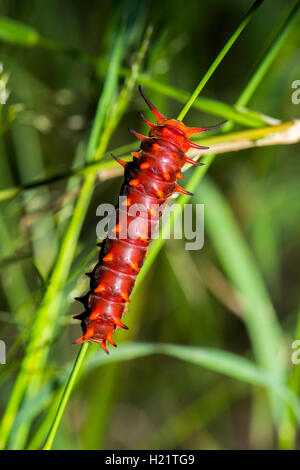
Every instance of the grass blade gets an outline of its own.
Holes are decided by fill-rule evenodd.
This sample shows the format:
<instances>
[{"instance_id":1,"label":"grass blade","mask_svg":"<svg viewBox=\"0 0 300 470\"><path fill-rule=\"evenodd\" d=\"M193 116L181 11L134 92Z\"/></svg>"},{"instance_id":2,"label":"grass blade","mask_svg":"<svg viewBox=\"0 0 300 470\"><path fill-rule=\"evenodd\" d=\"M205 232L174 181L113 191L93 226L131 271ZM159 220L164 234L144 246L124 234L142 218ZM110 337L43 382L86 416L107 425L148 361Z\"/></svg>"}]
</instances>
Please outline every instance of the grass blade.
<instances>
[{"instance_id":1,"label":"grass blade","mask_svg":"<svg viewBox=\"0 0 300 470\"><path fill-rule=\"evenodd\" d=\"M208 178L204 180L196 195L196 201L207 204L209 208L206 212L205 218L210 237L218 256L227 274L236 288L240 295L240 302L243 307L244 318L251 338L255 354L261 366L271 371L275 377L277 373L282 374L281 353L281 330L277 321L274 309L260 273L242 236L226 202L217 188Z\"/></svg>"},{"instance_id":2,"label":"grass blade","mask_svg":"<svg viewBox=\"0 0 300 470\"><path fill-rule=\"evenodd\" d=\"M108 65L107 61L98 62L97 58L83 52L69 48L58 42L44 37L36 30L19 21L12 20L6 17L0 17L0 37L5 41L13 44L32 47L34 46L58 53L64 54L89 64L96 68L98 73L105 76ZM244 125L253 126L258 126L262 125L266 122L258 113L244 109L239 111L234 107L228 104L209 98L199 97L193 102L193 106L197 109L223 117ZM186 103L190 96L188 92L178 89L167 84L162 83L144 74L140 73L137 78L137 82L161 94L177 100L182 103ZM131 73L131 69L120 67L119 72L120 76L127 78Z\"/></svg>"},{"instance_id":3,"label":"grass blade","mask_svg":"<svg viewBox=\"0 0 300 470\"><path fill-rule=\"evenodd\" d=\"M88 343L84 343L79 352L73 368L66 386L54 420L53 425L51 426L49 434L47 438L43 449L47 450L51 449L55 435L61 419L63 413L73 388L79 371L81 367L85 357L88 347Z\"/></svg>"},{"instance_id":4,"label":"grass blade","mask_svg":"<svg viewBox=\"0 0 300 470\"><path fill-rule=\"evenodd\" d=\"M293 7L276 36L275 40L273 40L270 46L264 55L254 73L248 82L242 93L239 97L236 103L236 107L240 107L248 104L255 91L265 75L287 37L287 36L298 20L299 18L300 4L299 0L297 0Z\"/></svg>"},{"instance_id":5,"label":"grass blade","mask_svg":"<svg viewBox=\"0 0 300 470\"><path fill-rule=\"evenodd\" d=\"M0 16L0 38L8 42L28 47L34 46L38 44L40 36L37 30L25 24L11 19L6 17Z\"/></svg>"},{"instance_id":6,"label":"grass blade","mask_svg":"<svg viewBox=\"0 0 300 470\"><path fill-rule=\"evenodd\" d=\"M257 0L251 7L240 24L226 43L203 77L187 102L179 114L177 118L178 120L182 120L185 116L190 108L193 104L205 85L216 69L242 32L249 22L261 4L263 0Z\"/></svg>"},{"instance_id":7,"label":"grass blade","mask_svg":"<svg viewBox=\"0 0 300 470\"><path fill-rule=\"evenodd\" d=\"M241 23L238 27L236 31L231 37L213 63L206 74L197 87L197 93L194 92L192 95L192 99L189 100L181 112L178 117L182 119L190 108L192 104L195 100L197 96L203 88L214 71L229 50L232 45L236 40L248 22L249 22L257 8L259 7L262 2L261 0L257 0L250 9ZM59 410L52 426L56 430L62 415ZM73 382L73 378L74 370L73 370L69 379L68 383ZM51 438L51 442L53 441L54 435L51 428L50 432ZM62 398L61 406L65 406L67 402ZM68 393L68 388L66 388L64 393ZM184 204L184 198L181 203ZM78 372L76 369L76 373Z\"/></svg>"},{"instance_id":8,"label":"grass blade","mask_svg":"<svg viewBox=\"0 0 300 470\"><path fill-rule=\"evenodd\" d=\"M2 422L1 437L1 446L5 446L18 407L26 387L28 369L33 374L37 367L42 367L46 360L49 347L45 340L51 341L59 310L61 297L63 292L62 287L67 278L71 265L80 231L93 190L94 186L95 175L87 175L73 213L72 218L65 236L62 242L61 249L47 290L40 307L30 343L12 394ZM110 137L125 110L131 95L141 63L148 47L151 31L150 27L146 32L145 38L135 62L132 67L132 75L125 83L117 104L111 113L103 131L97 149L94 144L96 135L100 135L96 131L91 134L92 142L89 146L89 158L100 159L103 155ZM116 66L120 61L123 44L123 36L120 35L116 44L113 58L106 82L110 84L117 76L118 67ZM39 378L31 381L30 388L31 396L35 393L39 384ZM102 115L108 110L102 108L102 113L96 113L97 130L103 122ZM113 90L109 84L102 92L111 94L110 103L113 98ZM74 369L74 375L79 370ZM58 422L61 415L58 413ZM47 337L44 336L47 331Z\"/></svg>"}]
</instances>

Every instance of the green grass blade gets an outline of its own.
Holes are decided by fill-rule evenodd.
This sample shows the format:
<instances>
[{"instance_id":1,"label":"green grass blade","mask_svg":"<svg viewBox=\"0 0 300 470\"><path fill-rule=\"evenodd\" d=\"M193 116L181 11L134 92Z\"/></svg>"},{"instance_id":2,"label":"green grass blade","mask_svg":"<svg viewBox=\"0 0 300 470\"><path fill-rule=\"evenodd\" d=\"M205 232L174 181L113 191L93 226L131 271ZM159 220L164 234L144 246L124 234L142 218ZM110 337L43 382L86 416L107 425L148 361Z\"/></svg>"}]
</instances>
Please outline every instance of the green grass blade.
<instances>
[{"instance_id":1,"label":"green grass blade","mask_svg":"<svg viewBox=\"0 0 300 470\"><path fill-rule=\"evenodd\" d=\"M64 392L55 417L43 449L47 450L51 449L55 435L67 403L75 383L77 376L82 365L88 348L88 343L84 343L81 347L68 381L65 388Z\"/></svg>"},{"instance_id":2,"label":"green grass blade","mask_svg":"<svg viewBox=\"0 0 300 470\"><path fill-rule=\"evenodd\" d=\"M235 42L247 25L261 4L263 0L257 0L251 7L240 24L226 43L203 77L187 102L179 114L177 118L178 120L182 120L185 116L190 108L193 104L200 93L209 79L215 71L218 66L229 51Z\"/></svg>"},{"instance_id":3,"label":"green grass blade","mask_svg":"<svg viewBox=\"0 0 300 470\"><path fill-rule=\"evenodd\" d=\"M213 371L252 385L265 387L269 389L275 388L276 393L292 406L299 420L299 416L300 405L296 395L290 392L288 388L274 376L258 366L254 362L232 353L223 350L211 348L194 347L163 343L143 343L129 342L120 345L112 355L106 356L102 354L95 354L91 355L86 359L84 375L89 373L100 366L110 364L133 360L155 354L161 354L166 355L207 368ZM70 368L69 364L66 368L66 370Z\"/></svg>"},{"instance_id":4,"label":"green grass blade","mask_svg":"<svg viewBox=\"0 0 300 470\"><path fill-rule=\"evenodd\" d=\"M297 0L287 18L277 34L276 35L276 39L272 41L270 46L264 55L257 68L255 72L250 79L242 93L239 97L236 103L236 107L243 106L248 104L255 91L270 67L291 30L299 19L300 8L300 4L299 0Z\"/></svg>"},{"instance_id":5,"label":"green grass blade","mask_svg":"<svg viewBox=\"0 0 300 470\"><path fill-rule=\"evenodd\" d=\"M219 349L185 346L163 343L143 343L130 342L120 345L114 354L106 357L102 354L91 354L85 360L85 369L82 378L102 365L115 364L126 361L133 360L156 354L161 354L176 358L186 362L194 364L224 375L245 383L275 391L278 396L286 402L293 412L299 423L300 413L300 404L296 394L292 392L281 382L275 377L249 360L232 353ZM80 367L85 357L88 347L86 343L81 349L71 374L68 374L71 364L66 365L64 370L55 380L61 382L69 375L69 379L63 393L57 413L50 432L44 445L44 449L51 449L56 431L64 409L71 392L78 377ZM52 406L50 412L52 415ZM48 421L48 415L45 420Z\"/></svg>"},{"instance_id":6,"label":"green grass blade","mask_svg":"<svg viewBox=\"0 0 300 470\"><path fill-rule=\"evenodd\" d=\"M27 348L27 352L20 372L3 419L0 434L1 438L0 442L2 447L5 445L19 405L25 391L28 371L29 369L32 376L36 370L44 365L49 347L46 342L51 343L51 339L59 312L60 305L63 292L62 287L67 278L71 265L80 231L84 218L94 187L95 175L88 175L85 179L66 234L62 242L61 247L48 288L42 301L33 330L31 340ZM135 62L132 67L132 75L126 81L119 97L118 102L111 112L104 128L97 148L90 144L90 155L98 159L102 158L109 140L128 104L142 61L147 50L152 29L148 28ZM116 44L108 75L106 81L111 83L117 75L118 69L114 64L120 62L123 40L121 33ZM40 373L37 378L33 378L30 384L30 391L27 387L26 392L33 396L39 386L40 378ZM113 89L108 86L103 88L105 93L111 93L111 102L113 99ZM102 122L101 115L97 112L95 123L100 126ZM101 111L106 114L107 109ZM93 138L97 133L92 133Z\"/></svg>"},{"instance_id":7,"label":"green grass blade","mask_svg":"<svg viewBox=\"0 0 300 470\"><path fill-rule=\"evenodd\" d=\"M296 448L297 433L299 426L297 422L297 417L293 409L289 405L284 411L279 427L279 448L282 450L291 450ZM289 376L288 381L288 385L291 391L298 397L300 393L300 373L299 369L298 364L293 364ZM300 307L298 308L297 323L293 338L298 341L300 337Z\"/></svg>"},{"instance_id":8,"label":"green grass blade","mask_svg":"<svg viewBox=\"0 0 300 470\"><path fill-rule=\"evenodd\" d=\"M203 162L207 166L197 168L193 170L193 173L189 181L186 186L186 190L193 192L199 184L209 167L215 159L215 155L212 154L207 157L204 157ZM139 285L149 270L164 243L163 236L158 239L153 241L146 260L144 264L141 272L138 279L137 285ZM191 198L185 195L178 198L177 203L182 207ZM176 210L176 212L172 217L170 225L172 226L174 222L179 215L181 210ZM269 65L270 63L268 55L263 58L263 62L258 65L258 68L262 68L265 70L263 64L266 60ZM275 39L274 43L281 42L281 36L279 32L279 36ZM257 88L260 82L256 79L256 86ZM259 74L260 79L262 79L264 75ZM161 234L163 235L164 229L162 226ZM243 99L243 105L248 103ZM242 91L240 96L244 95ZM167 220L166 227L169 223ZM290 19L288 19L289 23L290 25ZM252 93L255 91L252 89Z\"/></svg>"},{"instance_id":9,"label":"green grass blade","mask_svg":"<svg viewBox=\"0 0 300 470\"><path fill-rule=\"evenodd\" d=\"M219 64L229 50L253 15L262 2L261 0L257 0L250 9L241 23L238 27L235 33L230 38L229 42L227 42L215 61L209 69L208 72L200 82L196 90L198 92L192 94L192 99L190 99L183 109L178 118L182 118L187 112L210 77L215 69ZM57 420L53 424L56 430L58 425ZM57 416L61 419L62 414L58 412ZM181 201L182 204L186 203L184 197ZM69 380L69 381L73 381L72 377L73 371ZM53 441L53 435L52 431L50 431ZM67 402L63 402L64 407Z\"/></svg>"},{"instance_id":10,"label":"green grass blade","mask_svg":"<svg viewBox=\"0 0 300 470\"><path fill-rule=\"evenodd\" d=\"M18 45L29 46L37 46L53 52L65 54L71 57L93 65L101 75L105 75L108 65L106 61L99 62L96 57L93 57L83 52L66 47L58 42L44 37L36 30L19 21L12 20L5 17L0 18L0 36L4 41ZM218 116L226 118L244 125L253 126L259 126L264 124L265 120L257 113L246 110L237 110L231 105L215 100L208 98L200 97L193 102L193 106L197 109L214 114ZM137 80L141 84L161 94L177 100L182 103L186 103L190 97L190 93L160 82L144 74L139 74ZM120 66L119 74L124 77L130 76L131 70ZM2 30L1 27L1 20L2 22Z\"/></svg>"},{"instance_id":11,"label":"green grass blade","mask_svg":"<svg viewBox=\"0 0 300 470\"><path fill-rule=\"evenodd\" d=\"M264 125L266 122L264 118L259 113L244 109L240 110L236 109L235 107L224 102L205 97L197 97L192 105L195 109L216 115L217 116L228 119L245 126L258 127ZM176 88L167 84L162 83L154 79L143 74L140 74L138 78L139 83L150 89L170 98L174 99L181 103L186 103L190 95L187 91ZM127 75L127 73L123 75Z\"/></svg>"},{"instance_id":12,"label":"green grass blade","mask_svg":"<svg viewBox=\"0 0 300 470\"><path fill-rule=\"evenodd\" d=\"M28 373L33 374L46 359L49 346L46 347L47 342L51 339L56 319L59 313L60 297L58 294L68 274L75 251L83 220L92 194L94 181L94 176L89 175L84 182L67 231L63 240L49 284L48 288L37 313L36 320L22 365L21 369L17 378L2 420L0 428L0 448L4 448L8 439L11 428L20 403L28 385L27 381ZM116 84L114 76L117 70L116 64L120 63L123 39L120 34L115 47L110 68L108 72L106 81L112 81ZM93 129L99 129L103 124L102 115L98 113L94 122ZM109 87L103 90L107 93L112 91ZM107 110L102 108L102 113L106 114ZM92 130L91 136L94 136L96 132ZM33 378L31 383L35 386L35 382ZM113 94L109 99L113 100Z\"/></svg>"},{"instance_id":13,"label":"green grass blade","mask_svg":"<svg viewBox=\"0 0 300 470\"><path fill-rule=\"evenodd\" d=\"M39 47L57 53L65 54L75 59L92 64L97 68L97 58L83 52L82 51L65 46L59 42L42 36L36 29L20 21L9 18L4 16L0 16L0 39L8 43L24 47ZM108 64L106 64L106 70Z\"/></svg>"}]
</instances>

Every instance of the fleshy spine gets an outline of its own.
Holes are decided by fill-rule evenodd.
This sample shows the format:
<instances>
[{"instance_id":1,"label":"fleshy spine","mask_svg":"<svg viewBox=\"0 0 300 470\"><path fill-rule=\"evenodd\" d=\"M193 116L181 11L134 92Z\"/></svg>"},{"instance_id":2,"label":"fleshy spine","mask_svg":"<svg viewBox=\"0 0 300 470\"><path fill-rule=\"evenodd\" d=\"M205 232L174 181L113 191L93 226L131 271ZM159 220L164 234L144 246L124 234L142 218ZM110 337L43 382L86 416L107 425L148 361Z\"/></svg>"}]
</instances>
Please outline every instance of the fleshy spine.
<instances>
[{"instance_id":1,"label":"fleshy spine","mask_svg":"<svg viewBox=\"0 0 300 470\"><path fill-rule=\"evenodd\" d=\"M121 320L135 284L137 276L144 262L153 232L153 224L157 227L162 209L171 195L177 192L184 194L191 194L177 184L177 179L184 179L181 170L184 164L203 165L185 156L189 148L207 149L190 141L189 138L194 134L220 127L223 123L210 127L187 127L180 121L167 118L160 113L145 96L140 86L140 93L157 120L156 124L149 121L141 114L142 119L150 128L149 136L144 136L133 130L129 129L134 136L141 140L140 151L132 153L133 161L127 163L114 156L115 160L124 167L124 182L121 189L120 195L125 197L122 203L117 205L117 223L112 229L113 239L109 236L102 242L98 262L91 273L86 273L90 278L90 290L85 296L75 299L84 304L85 311L73 318L81 320L83 335L74 343L82 343L88 341L99 343L108 354L107 342L115 346L113 335L116 328L127 328ZM131 210L137 203L142 210L137 216L131 214ZM127 225L132 229L126 231L125 236L122 227L123 216L127 219ZM135 216L139 223L135 224Z\"/></svg>"}]
</instances>

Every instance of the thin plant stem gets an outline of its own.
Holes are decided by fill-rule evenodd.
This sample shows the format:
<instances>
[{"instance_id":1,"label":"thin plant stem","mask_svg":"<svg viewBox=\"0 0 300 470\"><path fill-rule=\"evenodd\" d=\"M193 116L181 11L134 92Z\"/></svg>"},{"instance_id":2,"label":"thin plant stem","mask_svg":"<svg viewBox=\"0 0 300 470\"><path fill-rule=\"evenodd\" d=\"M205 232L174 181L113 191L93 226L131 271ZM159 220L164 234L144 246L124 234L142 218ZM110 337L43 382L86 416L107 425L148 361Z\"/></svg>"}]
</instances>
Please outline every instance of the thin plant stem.
<instances>
[{"instance_id":1,"label":"thin plant stem","mask_svg":"<svg viewBox=\"0 0 300 470\"><path fill-rule=\"evenodd\" d=\"M168 230L172 227L175 221L180 214L183 206L190 199L190 195L184 195L178 198L175 211L171 213L170 221L166 220L166 226L161 228L161 234L159 238L153 242L150 249L142 270L138 278L137 287L143 280L153 263L164 243L164 239L163 234L165 229ZM212 154L202 159L206 166L196 168L186 187L187 190L193 192L197 187L215 158L216 154ZM272 356L270 359L269 354L259 353L259 360L262 365L272 372L278 377L282 376L283 372L283 363L274 363ZM268 324L270 334L268 337L270 343L276 348L280 342L280 329L276 317L271 315ZM257 87L267 71L268 67L266 67L261 62L257 68L263 71L258 76L260 80L255 80L255 86ZM259 334L259 347L260 351L265 351L264 346L265 337ZM282 30L280 30L274 42L282 44ZM279 418L278 408L274 407L274 418L277 424L279 424L278 418ZM288 26L288 32L296 22L291 21L290 15L287 20ZM271 62L268 55L263 57L262 62L266 62L270 67ZM255 325L257 333L260 332L261 325ZM294 8L292 14L296 16L298 9ZM268 52L274 57L273 48ZM247 94L249 98L255 90L252 87L252 93ZM277 52L280 49L274 46ZM244 99L244 105L248 101ZM283 26L283 30L286 31L285 26ZM284 37L288 36L285 33ZM268 330L265 327L264 331ZM275 405L274 400L272 405Z\"/></svg>"},{"instance_id":2,"label":"thin plant stem","mask_svg":"<svg viewBox=\"0 0 300 470\"><path fill-rule=\"evenodd\" d=\"M299 19L300 5L300 1L297 0L287 18L284 22L279 31L276 35L276 40L273 41L267 50L255 71L255 72L251 77L243 91L236 102L236 107L246 106L249 102L258 85L262 80L274 59L279 51L291 29Z\"/></svg>"},{"instance_id":3,"label":"thin plant stem","mask_svg":"<svg viewBox=\"0 0 300 470\"><path fill-rule=\"evenodd\" d=\"M94 57L83 51L67 47L55 40L44 37L35 29L18 21L13 20L6 18L0 16L0 31L1 39L9 43L17 44L21 44L26 47L39 47L45 50L58 54L66 55L75 60L79 60L84 63L88 63L95 68L98 75L105 75L109 63L106 59ZM258 113L246 110L242 112L227 104L210 98L200 97L193 104L197 109L224 117L245 125L262 125L265 121ZM173 87L167 84L162 83L143 73L139 73L137 79L138 83L148 87L148 88L175 99L185 104L190 96L188 92ZM118 72L120 76L126 78L131 75L131 69L121 66ZM23 30L23 43L19 35L14 38L11 29L12 25ZM10 31L9 35L6 34Z\"/></svg>"},{"instance_id":4,"label":"thin plant stem","mask_svg":"<svg viewBox=\"0 0 300 470\"><path fill-rule=\"evenodd\" d=\"M0 448L5 448L15 417L24 394L28 388L28 378L31 377L31 382L33 387L37 381L37 372L46 360L50 340L55 327L57 316L59 312L61 297L62 297L61 288L68 274L75 251L85 213L92 195L95 176L89 175L85 179L70 222L61 246L46 292L36 315L37 318L29 341L23 361L7 406L1 421L0 434ZM114 50L114 56L108 74L108 78L116 83L116 73L121 56L122 44L122 38L120 34ZM94 123L94 127L100 127L102 122L101 115L97 114ZM104 84L104 89L100 99L104 97L103 92L108 93L108 88Z\"/></svg>"},{"instance_id":5,"label":"thin plant stem","mask_svg":"<svg viewBox=\"0 0 300 470\"><path fill-rule=\"evenodd\" d=\"M297 433L299 426L299 422L297 422L297 417L295 412L289 405L284 411L279 428L279 433L278 446L280 450L290 450L294 449L296 445ZM298 364L294 364L290 372L288 379L288 385L291 391L297 396L299 396L300 388L300 375L298 367L297 368ZM293 338L300 339L300 306L298 307L297 324L294 333Z\"/></svg>"},{"instance_id":6,"label":"thin plant stem","mask_svg":"<svg viewBox=\"0 0 300 470\"><path fill-rule=\"evenodd\" d=\"M59 405L52 425L46 440L43 450L50 450L52 446L59 424L73 388L79 372L83 363L86 354L88 349L89 343L84 343L81 347L66 385Z\"/></svg>"},{"instance_id":7,"label":"thin plant stem","mask_svg":"<svg viewBox=\"0 0 300 470\"><path fill-rule=\"evenodd\" d=\"M235 32L231 37L215 60L210 68L198 85L196 89L193 93L188 101L182 110L179 114L178 119L182 119L186 114L214 71L245 27L252 17L255 12L262 2L262 0L257 0L250 9ZM73 386L77 373L78 375L79 368L76 368L76 370L73 369L67 385L63 394L62 400L55 418L50 430L49 435L51 439L44 448L46 450L50 449L57 429L67 402L70 395L68 385L71 382ZM185 201L184 197L180 200L183 207ZM65 400L65 396L68 392L68 394Z\"/></svg>"}]
</instances>

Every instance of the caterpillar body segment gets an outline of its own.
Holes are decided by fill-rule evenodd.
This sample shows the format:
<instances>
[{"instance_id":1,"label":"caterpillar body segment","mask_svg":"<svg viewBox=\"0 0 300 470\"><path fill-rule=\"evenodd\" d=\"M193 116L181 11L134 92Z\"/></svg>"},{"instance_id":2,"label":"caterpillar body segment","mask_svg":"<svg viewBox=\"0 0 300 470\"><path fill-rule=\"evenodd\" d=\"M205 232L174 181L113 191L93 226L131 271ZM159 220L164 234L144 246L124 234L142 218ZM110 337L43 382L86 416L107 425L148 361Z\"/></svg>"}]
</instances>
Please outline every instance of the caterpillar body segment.
<instances>
[{"instance_id":1,"label":"caterpillar body segment","mask_svg":"<svg viewBox=\"0 0 300 470\"><path fill-rule=\"evenodd\" d=\"M148 121L142 114L142 118L150 128L149 136L145 136L135 131L129 130L141 141L140 150L132 153L133 157L132 162L124 162L117 157L112 157L124 167L124 181L120 194L122 202L116 206L116 224L111 229L110 235L102 242L98 262L92 272L88 274L90 278L90 291L83 297L76 299L84 305L85 311L74 318L81 320L83 335L74 343L82 343L88 341L99 343L107 353L109 343L116 346L112 336L116 328L128 328L123 323L122 318L134 287L138 274L144 263L148 248L168 198L176 192L192 195L177 184L177 180L183 178L181 170L185 163L201 165L187 157L186 153L189 148L204 148L193 143L189 139L193 134L218 127L224 123L208 128L191 128L186 126L180 121L167 118L160 113L145 96L139 86L139 91L156 119L156 124Z\"/></svg>"}]
</instances>

